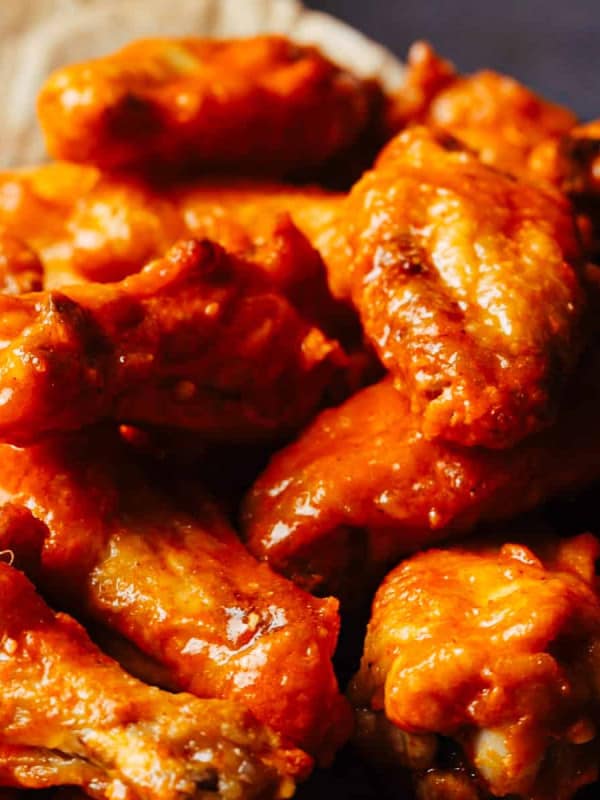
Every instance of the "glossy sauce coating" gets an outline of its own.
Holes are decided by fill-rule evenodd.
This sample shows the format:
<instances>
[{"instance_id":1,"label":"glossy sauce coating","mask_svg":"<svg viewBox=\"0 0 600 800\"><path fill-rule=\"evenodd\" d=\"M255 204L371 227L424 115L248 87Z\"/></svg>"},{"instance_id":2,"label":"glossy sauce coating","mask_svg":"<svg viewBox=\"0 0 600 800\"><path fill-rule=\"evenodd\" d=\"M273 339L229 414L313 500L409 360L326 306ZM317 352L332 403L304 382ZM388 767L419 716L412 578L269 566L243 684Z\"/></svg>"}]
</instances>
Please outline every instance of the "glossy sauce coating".
<instances>
[{"instance_id":1,"label":"glossy sauce coating","mask_svg":"<svg viewBox=\"0 0 600 800\"><path fill-rule=\"evenodd\" d=\"M0 780L3 785L34 789L66 784L82 786L93 797L129 800L177 800L201 797L206 790L225 800L260 797L277 798L290 797L295 777L304 774L310 762L303 753L282 747L281 741L238 704L220 700L203 700L184 694L174 695L144 685L127 674L92 643L83 628L70 617L50 611L21 572L0 562L1 643L0 678L2 682L0 752Z\"/></svg>"},{"instance_id":2,"label":"glossy sauce coating","mask_svg":"<svg viewBox=\"0 0 600 800\"><path fill-rule=\"evenodd\" d=\"M191 240L173 247L165 258L151 263L141 272L114 284L83 284L64 289L64 293L45 292L16 298L0 297L2 349L0 353L0 439L16 443L32 442L46 432L74 429L109 416L122 422L145 423L202 431L209 439L232 441L258 440L280 435L302 423L321 402L331 379L346 362L340 347L304 320L252 264L227 254L220 246Z\"/></svg>"},{"instance_id":3,"label":"glossy sauce coating","mask_svg":"<svg viewBox=\"0 0 600 800\"><path fill-rule=\"evenodd\" d=\"M170 499L157 487L167 481L150 479L109 430L52 439L24 450L0 445L0 490L15 506L28 508L46 527L40 582L60 605L116 631L168 669L176 686L203 697L229 698L239 702L289 740L326 762L349 734L348 710L338 690L331 662L339 625L335 599L316 600L253 559L212 505L199 492L193 507Z\"/></svg>"},{"instance_id":4,"label":"glossy sauce coating","mask_svg":"<svg viewBox=\"0 0 600 800\"><path fill-rule=\"evenodd\" d=\"M421 127L407 130L388 145L374 168L353 188L345 208L346 232L352 251L352 293L366 332L384 363L411 397L413 407L424 415L424 435L471 445L506 447L550 423L555 417L563 386L578 357L581 343L584 297L579 272L581 253L569 205L559 193L519 181L489 168L452 141Z\"/></svg>"},{"instance_id":5,"label":"glossy sauce coating","mask_svg":"<svg viewBox=\"0 0 600 800\"><path fill-rule=\"evenodd\" d=\"M156 162L163 164L191 161L213 171L235 168L249 174L266 171L279 176L294 170L317 166L353 145L370 123L377 89L335 66L314 48L302 47L276 35L237 40L151 39L134 42L113 55L58 70L47 80L38 97L38 111L49 151L55 157L107 167Z\"/></svg>"},{"instance_id":6,"label":"glossy sauce coating","mask_svg":"<svg viewBox=\"0 0 600 800\"><path fill-rule=\"evenodd\" d=\"M600 476L600 453L597 414L600 392L598 359L594 356L580 368L556 425L510 449L498 451L461 447L428 441L422 431L422 420L411 412L408 400L389 380L360 391L340 407L323 412L296 441L276 454L249 493L245 503L245 530L249 547L257 556L304 585L322 591L343 581L340 590L351 599L364 577L381 575L381 570L400 556L440 540L469 532L479 525L513 517L566 490L581 488Z\"/></svg>"},{"instance_id":7,"label":"glossy sauce coating","mask_svg":"<svg viewBox=\"0 0 600 800\"><path fill-rule=\"evenodd\" d=\"M456 739L492 795L534 798L570 798L581 784L594 781L597 773L598 678L600 665L600 601L594 563L600 553L600 542L589 534L563 542L546 538L529 546L507 543L498 549L483 541L447 551L432 550L413 557L389 574L375 598L360 670L349 691L356 705L384 711L388 720L409 734L442 734ZM557 775L553 762L562 762L563 772Z\"/></svg>"}]
</instances>

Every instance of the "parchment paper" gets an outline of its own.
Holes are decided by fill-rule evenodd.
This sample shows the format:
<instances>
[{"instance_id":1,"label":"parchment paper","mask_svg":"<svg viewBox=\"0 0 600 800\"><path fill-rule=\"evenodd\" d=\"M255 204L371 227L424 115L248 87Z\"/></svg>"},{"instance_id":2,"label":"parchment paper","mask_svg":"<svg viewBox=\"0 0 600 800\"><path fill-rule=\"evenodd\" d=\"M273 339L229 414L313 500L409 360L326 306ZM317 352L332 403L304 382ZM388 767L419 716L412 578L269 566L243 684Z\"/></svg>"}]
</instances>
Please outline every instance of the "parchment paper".
<instances>
[{"instance_id":1,"label":"parchment paper","mask_svg":"<svg viewBox=\"0 0 600 800\"><path fill-rule=\"evenodd\" d=\"M132 39L151 35L197 35L219 37L243 36L266 32L283 33L300 42L316 44L334 60L363 76L378 76L389 89L401 82L403 66L391 53L350 27L328 15L305 9L298 0L0 0L0 167L33 164L47 159L35 114L35 100L38 90L47 74L62 64L94 57L116 49Z\"/></svg>"}]
</instances>

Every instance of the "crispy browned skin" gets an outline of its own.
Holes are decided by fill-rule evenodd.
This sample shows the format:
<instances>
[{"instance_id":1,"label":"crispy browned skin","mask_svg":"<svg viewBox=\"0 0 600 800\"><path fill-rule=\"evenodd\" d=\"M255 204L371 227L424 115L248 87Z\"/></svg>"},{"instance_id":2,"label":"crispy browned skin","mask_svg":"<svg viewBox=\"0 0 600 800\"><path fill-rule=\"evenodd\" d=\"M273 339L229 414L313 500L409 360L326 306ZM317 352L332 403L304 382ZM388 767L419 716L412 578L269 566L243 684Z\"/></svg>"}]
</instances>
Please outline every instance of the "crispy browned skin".
<instances>
[{"instance_id":1,"label":"crispy browned skin","mask_svg":"<svg viewBox=\"0 0 600 800\"><path fill-rule=\"evenodd\" d=\"M580 352L584 300L579 272L581 254L569 205L558 192L518 181L486 166L455 143L417 126L398 136L386 149L373 169L352 190L345 208L346 235L353 253L350 288L367 334L383 362L412 397L413 407L424 414L424 435L469 444L504 448L553 421L563 386Z\"/></svg>"},{"instance_id":2,"label":"crispy browned skin","mask_svg":"<svg viewBox=\"0 0 600 800\"><path fill-rule=\"evenodd\" d=\"M280 174L321 164L352 145L369 125L376 88L359 80L334 65L313 48L300 46L276 35L237 40L151 39L134 42L113 55L61 69L49 78L39 95L38 110L49 151L54 157L109 167L144 163L192 161L212 171L225 167L255 173L259 171Z\"/></svg>"},{"instance_id":3,"label":"crispy browned skin","mask_svg":"<svg viewBox=\"0 0 600 800\"><path fill-rule=\"evenodd\" d=\"M40 581L55 602L115 630L168 669L175 685L203 697L232 698L247 705L259 719L325 761L349 734L347 708L338 690L331 662L339 624L335 599L315 600L253 559L211 504L199 495L193 504L170 501L157 486L166 481L149 481L119 441L108 431L57 438L23 450L0 445L0 490L14 505L28 508L47 528Z\"/></svg>"},{"instance_id":4,"label":"crispy browned skin","mask_svg":"<svg viewBox=\"0 0 600 800\"><path fill-rule=\"evenodd\" d=\"M422 770L436 765L436 734L454 739L486 790L498 798L507 795L538 800L569 800L580 786L597 779L599 751L600 600L594 562L600 554L600 542L589 534L564 541L505 544L498 548L482 542L447 551L433 550L413 557L390 573L376 595L359 673L352 683L350 694L362 720L362 731L372 748L387 746L370 715L382 713L405 739L395 755L400 763ZM452 781L452 775L440 775L437 782ZM418 763L411 763L411 752L419 755ZM456 797L453 792L431 796Z\"/></svg>"},{"instance_id":5,"label":"crispy browned skin","mask_svg":"<svg viewBox=\"0 0 600 800\"><path fill-rule=\"evenodd\" d=\"M0 439L16 443L30 442L51 431L72 430L102 417L196 430L210 439L224 441L256 440L279 436L304 422L319 405L330 382L345 362L339 346L303 319L252 264L227 254L219 245L191 240L175 246L164 259L153 262L141 272L115 284L82 284L57 292L0 298L2 350L0 354Z\"/></svg>"},{"instance_id":6,"label":"crispy browned skin","mask_svg":"<svg viewBox=\"0 0 600 800\"><path fill-rule=\"evenodd\" d=\"M309 760L301 752L283 748L280 739L258 723L241 705L219 700L201 700L186 694L173 695L145 685L131 677L94 646L83 629L70 617L52 612L35 593L34 588L20 572L0 562L0 599L3 654L0 663L1 696L0 703L0 784L35 789L64 784L80 785L93 796L127 800L176 800L205 797L239 798L290 797L296 775L306 772Z\"/></svg>"},{"instance_id":7,"label":"crispy browned skin","mask_svg":"<svg viewBox=\"0 0 600 800\"><path fill-rule=\"evenodd\" d=\"M547 101L514 79L487 69L468 76L457 75L450 64L439 57L426 42L416 42L408 53L408 68L405 82L393 107L396 127L417 122L445 131L463 142L477 153L485 163L516 174L527 172L530 153L546 138L566 134L577 122L576 116L568 109Z\"/></svg>"},{"instance_id":8,"label":"crispy browned skin","mask_svg":"<svg viewBox=\"0 0 600 800\"><path fill-rule=\"evenodd\" d=\"M256 555L309 588L339 587L352 594L352 587L401 556L439 540L466 533L482 523L509 518L534 507L559 492L580 487L600 477L600 429L596 415L600 400L600 373L597 358L577 374L558 421L552 428L529 438L513 448L502 451L460 447L426 440L422 432L420 417L411 413L408 401L389 380L359 392L339 408L323 412L296 442L277 453L246 499L245 526L249 546Z\"/></svg>"}]
</instances>

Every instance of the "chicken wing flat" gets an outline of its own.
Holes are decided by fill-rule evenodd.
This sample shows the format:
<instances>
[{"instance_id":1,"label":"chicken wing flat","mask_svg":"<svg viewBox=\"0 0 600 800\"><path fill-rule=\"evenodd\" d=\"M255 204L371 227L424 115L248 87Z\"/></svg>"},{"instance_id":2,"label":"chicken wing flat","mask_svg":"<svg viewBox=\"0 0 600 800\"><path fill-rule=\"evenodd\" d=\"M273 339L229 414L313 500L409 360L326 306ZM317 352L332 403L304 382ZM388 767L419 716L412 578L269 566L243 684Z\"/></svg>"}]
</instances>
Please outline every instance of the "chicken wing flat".
<instances>
[{"instance_id":1,"label":"chicken wing flat","mask_svg":"<svg viewBox=\"0 0 600 800\"><path fill-rule=\"evenodd\" d=\"M545 139L566 134L577 122L576 116L568 109L547 101L510 77L486 69L469 76L458 76L452 66L437 55L426 42L416 42L408 53L408 67L404 85L400 90L392 106L395 127L417 122L445 131L460 140L477 153L483 162L514 174L527 173L530 154Z\"/></svg>"},{"instance_id":2,"label":"chicken wing flat","mask_svg":"<svg viewBox=\"0 0 600 800\"><path fill-rule=\"evenodd\" d=\"M285 174L292 171L315 167L352 146L370 124L375 100L381 93L372 83L359 80L326 59L314 48L300 46L276 35L237 40L151 39L134 42L113 55L60 69L49 78L39 94L38 111L48 148L53 157L108 167L190 161L212 171L225 168L252 173Z\"/></svg>"},{"instance_id":3,"label":"chicken wing flat","mask_svg":"<svg viewBox=\"0 0 600 800\"><path fill-rule=\"evenodd\" d=\"M574 490L600 478L600 428L596 419L600 398L600 372L597 358L578 373L556 425L508 450L471 449L429 440L423 435L421 417L412 413L407 398L395 389L390 379L361 391L337 408L323 412L298 440L276 454L245 500L245 528L249 548L260 558L311 590L323 591L323 586L346 596L364 579L379 574L401 556L440 540L467 533L480 524L509 518L531 509L558 493Z\"/></svg>"},{"instance_id":4,"label":"chicken wing flat","mask_svg":"<svg viewBox=\"0 0 600 800\"><path fill-rule=\"evenodd\" d=\"M598 717L600 653L600 600L594 562L600 554L600 543L590 533L567 540L526 545L509 543L497 548L482 543L449 550L433 550L413 557L390 573L376 595L359 673L349 691L358 711L361 736L367 748L416 771L423 797L471 798L507 796L532 800L569 800L579 787L597 779L599 758ZM451 771L452 756L458 769Z\"/></svg>"},{"instance_id":5,"label":"chicken wing flat","mask_svg":"<svg viewBox=\"0 0 600 800\"><path fill-rule=\"evenodd\" d=\"M306 772L310 761L302 752L284 748L278 737L259 724L243 707L223 700L201 700L186 694L173 695L145 685L126 674L117 664L100 652L73 618L50 611L21 572L0 562L0 596L2 639L0 721L0 785L37 789L64 784L80 786L94 797L130 800L174 800L217 797L221 798L290 797L296 776Z\"/></svg>"},{"instance_id":6,"label":"chicken wing flat","mask_svg":"<svg viewBox=\"0 0 600 800\"><path fill-rule=\"evenodd\" d=\"M51 431L71 430L106 416L121 421L190 429L220 442L276 437L304 422L320 404L331 381L345 363L341 348L300 316L253 265L226 253L219 245L191 240L173 247L165 258L151 263L141 272L114 284L84 284L53 292L0 298L3 349L0 356L0 439L14 443L30 442Z\"/></svg>"},{"instance_id":7,"label":"chicken wing flat","mask_svg":"<svg viewBox=\"0 0 600 800\"><path fill-rule=\"evenodd\" d=\"M384 363L424 416L423 432L427 438L440 438L465 444L504 448L553 421L565 381L577 360L581 344L584 301L579 268L581 253L569 204L558 192L524 183L488 167L451 141L424 128L412 128L395 139L385 150L374 169L353 188L345 209L347 237L352 253L352 293L367 335Z\"/></svg>"},{"instance_id":8,"label":"chicken wing flat","mask_svg":"<svg viewBox=\"0 0 600 800\"><path fill-rule=\"evenodd\" d=\"M112 432L102 430L47 440L24 450L0 444L0 490L15 506L28 509L47 529L42 551L39 583L56 604L118 633L167 669L175 686L202 697L231 698L244 704L260 719L294 743L326 761L349 734L348 709L338 689L331 662L338 631L337 600L316 600L253 559L211 504L201 497L177 505L159 489L169 476L148 477Z\"/></svg>"}]
</instances>

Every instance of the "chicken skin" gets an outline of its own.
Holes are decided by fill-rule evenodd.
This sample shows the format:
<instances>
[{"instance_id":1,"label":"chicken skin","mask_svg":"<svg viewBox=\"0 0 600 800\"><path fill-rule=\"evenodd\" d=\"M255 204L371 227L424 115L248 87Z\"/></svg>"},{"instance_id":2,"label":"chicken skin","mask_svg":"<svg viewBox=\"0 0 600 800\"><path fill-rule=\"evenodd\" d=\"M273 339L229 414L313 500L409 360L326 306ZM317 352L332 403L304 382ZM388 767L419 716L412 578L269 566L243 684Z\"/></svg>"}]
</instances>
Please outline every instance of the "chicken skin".
<instances>
[{"instance_id":1,"label":"chicken skin","mask_svg":"<svg viewBox=\"0 0 600 800\"><path fill-rule=\"evenodd\" d=\"M78 785L95 798L134 800L181 800L185 798L283 798L292 795L295 777L306 773L310 760L300 751L284 748L279 738L261 725L241 705L219 700L202 700L186 694L173 695L145 685L123 672L120 667L96 648L83 629L70 617L50 611L21 572L0 562L0 597L2 636L0 722L0 785L37 789L60 785Z\"/></svg>"},{"instance_id":2,"label":"chicken skin","mask_svg":"<svg viewBox=\"0 0 600 800\"><path fill-rule=\"evenodd\" d=\"M525 512L557 494L583 487L600 477L600 430L597 419L600 396L600 364L596 354L578 372L556 425L504 451L461 447L430 441L423 435L421 418L412 412L407 397L396 390L390 379L358 392L338 408L324 411L296 441L276 454L245 500L245 530L249 548L261 559L312 591L331 591L350 599L358 593L361 583L376 578L403 555L443 539L468 533L481 523L493 523Z\"/></svg>"},{"instance_id":3,"label":"chicken skin","mask_svg":"<svg viewBox=\"0 0 600 800\"><path fill-rule=\"evenodd\" d=\"M394 741L389 731L386 739L381 715L397 731L395 761L416 770L423 798L512 797L533 800L566 800L597 777L600 749L597 728L600 721L600 596L594 561L600 556L600 542L588 533L565 541L534 540L530 545L508 543L496 548L483 542L448 550L433 550L414 556L389 574L375 597L360 669L349 690L361 721L360 731L367 749L386 748ZM451 741L463 763L461 772L439 772L444 746L438 736Z\"/></svg>"},{"instance_id":4,"label":"chicken skin","mask_svg":"<svg viewBox=\"0 0 600 800\"><path fill-rule=\"evenodd\" d=\"M175 245L164 258L151 263L141 272L114 284L81 284L58 291L0 298L0 311L3 348L0 354L0 440L18 444L35 441L48 432L75 429L101 418L112 417L121 422L144 423L197 431L210 440L234 442L275 438L303 423L317 409L335 375L340 375L346 361L340 347L299 315L252 264L230 255L216 244L191 240Z\"/></svg>"},{"instance_id":5,"label":"chicken skin","mask_svg":"<svg viewBox=\"0 0 600 800\"><path fill-rule=\"evenodd\" d=\"M583 330L584 300L580 271L581 252L569 205L558 192L518 181L493 170L449 140L423 128L412 128L393 140L380 157L377 164L352 190L344 211L346 235L351 251L350 288L366 333L401 388L411 394L413 408L423 414L424 435L468 445L506 447L553 422L565 382L579 355Z\"/></svg>"},{"instance_id":6,"label":"chicken skin","mask_svg":"<svg viewBox=\"0 0 600 800\"><path fill-rule=\"evenodd\" d=\"M53 157L112 168L132 164L171 164L191 161L212 171L228 169L249 174L269 173L279 175L318 166L351 147L368 127L381 94L373 84L359 80L330 62L314 48L300 46L276 35L237 40L179 39L151 39L134 42L113 55L58 70L49 78L39 94L38 111L48 148Z\"/></svg>"},{"instance_id":7,"label":"chicken skin","mask_svg":"<svg viewBox=\"0 0 600 800\"><path fill-rule=\"evenodd\" d=\"M46 529L38 581L54 604L117 633L167 669L175 686L199 696L233 699L244 704L263 722L324 762L349 735L348 709L338 690L331 662L339 628L336 600L316 600L253 559L213 506L196 492L193 502L182 494L177 503L164 492L170 476L144 474L153 469L136 460L114 433L100 430L49 439L26 450L0 444L0 492L18 508L27 508Z\"/></svg>"},{"instance_id":8,"label":"chicken skin","mask_svg":"<svg viewBox=\"0 0 600 800\"><path fill-rule=\"evenodd\" d=\"M408 53L408 67L404 83L392 105L393 126L397 129L407 124L417 122L443 131L458 139L476 152L484 163L515 174L527 174L530 154L546 138L566 135L577 122L575 115L567 109L545 100L512 78L487 69L468 76L458 75L450 64L439 57L426 42L416 42Z\"/></svg>"}]
</instances>

